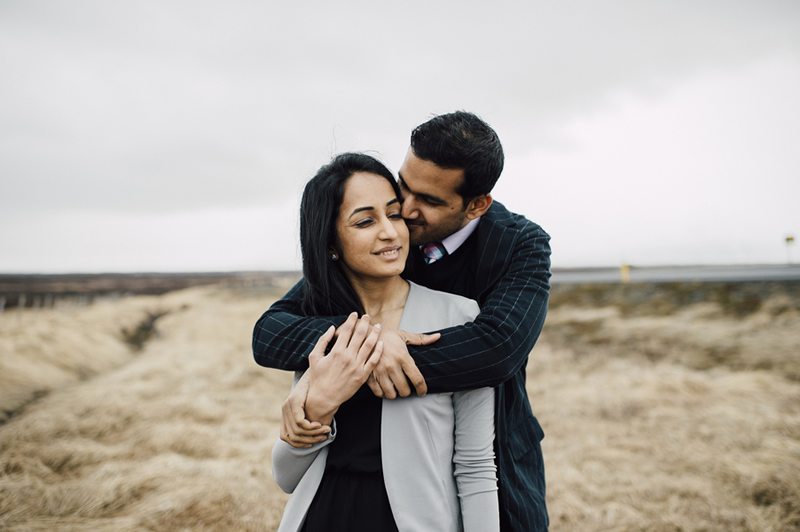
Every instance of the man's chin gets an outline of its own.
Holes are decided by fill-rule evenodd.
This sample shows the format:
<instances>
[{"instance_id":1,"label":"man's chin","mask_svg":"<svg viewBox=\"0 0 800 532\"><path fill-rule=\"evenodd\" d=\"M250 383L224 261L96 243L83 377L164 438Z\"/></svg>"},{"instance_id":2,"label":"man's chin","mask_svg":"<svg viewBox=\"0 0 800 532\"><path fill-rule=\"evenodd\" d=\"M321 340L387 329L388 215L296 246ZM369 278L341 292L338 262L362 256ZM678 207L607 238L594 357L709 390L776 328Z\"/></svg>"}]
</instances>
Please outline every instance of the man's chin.
<instances>
[{"instance_id":1,"label":"man's chin","mask_svg":"<svg viewBox=\"0 0 800 532\"><path fill-rule=\"evenodd\" d=\"M408 224L410 245L421 245L427 243L425 239L425 232L423 226L419 225L414 225Z\"/></svg>"}]
</instances>

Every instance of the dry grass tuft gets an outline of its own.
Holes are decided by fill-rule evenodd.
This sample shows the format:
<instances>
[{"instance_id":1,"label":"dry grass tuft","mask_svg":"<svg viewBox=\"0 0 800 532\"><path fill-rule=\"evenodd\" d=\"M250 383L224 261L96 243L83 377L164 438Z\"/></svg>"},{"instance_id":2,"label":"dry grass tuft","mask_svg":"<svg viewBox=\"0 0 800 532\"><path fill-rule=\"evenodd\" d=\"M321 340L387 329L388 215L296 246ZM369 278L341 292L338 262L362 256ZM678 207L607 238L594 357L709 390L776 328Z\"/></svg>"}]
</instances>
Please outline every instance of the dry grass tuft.
<instances>
[{"instance_id":1,"label":"dry grass tuft","mask_svg":"<svg viewBox=\"0 0 800 532\"><path fill-rule=\"evenodd\" d=\"M758 311L739 317L733 316L717 303L704 302L690 305L663 315L626 316L618 306L591 307L564 305L551 309L546 328L546 337L553 345L583 352L600 350L611 356L644 357L654 362L665 360L673 361L694 369L704 370L722 367L738 370L771 370L790 380L800 381L800 335L791 332L800 330L800 312L795 301L791 300L783 293L762 301Z\"/></svg>"},{"instance_id":2,"label":"dry grass tuft","mask_svg":"<svg viewBox=\"0 0 800 532\"><path fill-rule=\"evenodd\" d=\"M87 379L126 363L134 356L130 345L121 340L121 331L137 331L152 317L167 311L152 311L151 307L158 306L164 299L157 297L140 297L99 303L89 307L59 307L43 310L17 310L0 314L0 417L0 423L9 419L28 403L68 384ZM133 333L132 344L148 340L140 333Z\"/></svg>"},{"instance_id":3,"label":"dry grass tuft","mask_svg":"<svg viewBox=\"0 0 800 532\"><path fill-rule=\"evenodd\" d=\"M136 351L140 351L144 347L145 343L157 334L156 323L158 319L167 314L167 311L150 311L132 328L122 327L121 332L122 338L130 347Z\"/></svg>"}]
</instances>

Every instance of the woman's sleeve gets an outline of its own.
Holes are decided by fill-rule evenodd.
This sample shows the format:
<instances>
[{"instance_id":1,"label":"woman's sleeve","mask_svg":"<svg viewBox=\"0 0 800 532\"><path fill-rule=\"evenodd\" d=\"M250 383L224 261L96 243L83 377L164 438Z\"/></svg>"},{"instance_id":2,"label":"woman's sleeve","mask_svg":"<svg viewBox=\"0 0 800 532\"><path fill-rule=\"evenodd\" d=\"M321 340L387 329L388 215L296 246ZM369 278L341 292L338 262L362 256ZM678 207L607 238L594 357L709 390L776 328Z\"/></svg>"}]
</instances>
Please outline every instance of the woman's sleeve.
<instances>
[{"instance_id":1,"label":"woman's sleeve","mask_svg":"<svg viewBox=\"0 0 800 532\"><path fill-rule=\"evenodd\" d=\"M499 508L497 488L496 467L493 447L494 437L494 388L481 388L474 390L453 393L455 417L454 473L460 502L462 518L465 532L484 532L499 531Z\"/></svg>"},{"instance_id":2,"label":"woman's sleeve","mask_svg":"<svg viewBox=\"0 0 800 532\"><path fill-rule=\"evenodd\" d=\"M321 450L331 443L336 437L336 423L335 418L331 425L331 431L327 439L308 448L295 448L279 438L273 446L272 453L272 474L280 488L287 493L292 493ZM296 385L303 372L296 372L293 379L292 388Z\"/></svg>"},{"instance_id":3,"label":"woman's sleeve","mask_svg":"<svg viewBox=\"0 0 800 532\"><path fill-rule=\"evenodd\" d=\"M279 439L274 444L272 452L272 469L273 477L281 489L286 493L292 493L321 450L332 442L335 438L335 419L332 424L332 430L328 439L322 442L313 445L309 448L296 448Z\"/></svg>"}]
</instances>

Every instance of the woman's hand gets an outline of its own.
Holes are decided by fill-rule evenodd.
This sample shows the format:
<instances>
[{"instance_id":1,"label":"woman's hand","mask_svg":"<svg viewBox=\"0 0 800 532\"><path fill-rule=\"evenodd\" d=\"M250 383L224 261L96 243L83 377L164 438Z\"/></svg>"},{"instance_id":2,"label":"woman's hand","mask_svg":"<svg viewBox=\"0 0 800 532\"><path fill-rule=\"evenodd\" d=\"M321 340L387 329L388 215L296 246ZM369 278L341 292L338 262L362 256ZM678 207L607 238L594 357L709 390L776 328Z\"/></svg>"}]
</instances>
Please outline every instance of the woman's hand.
<instances>
[{"instance_id":1,"label":"woman's hand","mask_svg":"<svg viewBox=\"0 0 800 532\"><path fill-rule=\"evenodd\" d=\"M337 339L331 351L325 356L325 349L333 337L333 326L319 339L309 356L309 387L305 405L306 418L329 426L338 407L355 394L371 374L379 361L383 348L383 343L379 339L381 329L379 324L371 325L369 317L365 315L359 320L356 313L352 313L345 322L337 331Z\"/></svg>"},{"instance_id":2,"label":"woman's hand","mask_svg":"<svg viewBox=\"0 0 800 532\"><path fill-rule=\"evenodd\" d=\"M323 442L328 438L331 432L331 427L317 422L312 422L306 419L305 404L309 386L309 375L307 371L297 382L282 405L282 420L281 439L295 448L309 448L314 444Z\"/></svg>"}]
</instances>

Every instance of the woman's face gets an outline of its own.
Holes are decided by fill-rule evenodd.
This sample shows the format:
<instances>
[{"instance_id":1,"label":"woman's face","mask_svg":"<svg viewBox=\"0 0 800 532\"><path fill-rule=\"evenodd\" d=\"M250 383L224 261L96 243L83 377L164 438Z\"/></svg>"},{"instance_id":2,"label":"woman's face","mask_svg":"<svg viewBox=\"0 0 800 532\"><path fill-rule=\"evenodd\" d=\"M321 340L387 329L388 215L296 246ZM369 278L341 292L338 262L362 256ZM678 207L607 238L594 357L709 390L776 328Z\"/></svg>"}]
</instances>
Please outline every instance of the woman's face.
<instances>
[{"instance_id":1,"label":"woman's face","mask_svg":"<svg viewBox=\"0 0 800 532\"><path fill-rule=\"evenodd\" d=\"M390 183L383 177L372 173L356 172L345 182L343 199L336 224L339 253L345 272L358 278L384 278L399 275L404 269L408 252L409 232L401 214L401 206Z\"/></svg>"}]
</instances>

